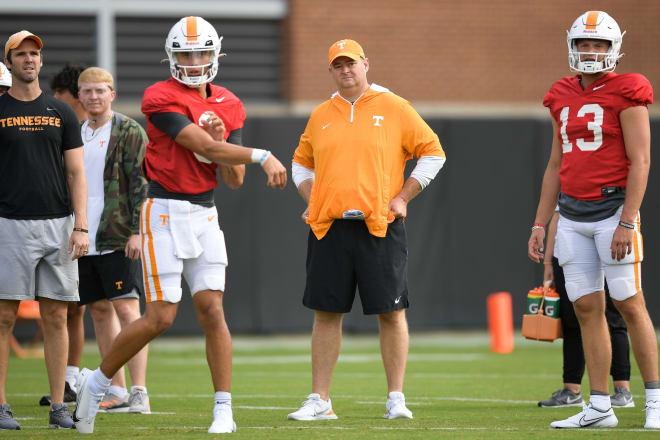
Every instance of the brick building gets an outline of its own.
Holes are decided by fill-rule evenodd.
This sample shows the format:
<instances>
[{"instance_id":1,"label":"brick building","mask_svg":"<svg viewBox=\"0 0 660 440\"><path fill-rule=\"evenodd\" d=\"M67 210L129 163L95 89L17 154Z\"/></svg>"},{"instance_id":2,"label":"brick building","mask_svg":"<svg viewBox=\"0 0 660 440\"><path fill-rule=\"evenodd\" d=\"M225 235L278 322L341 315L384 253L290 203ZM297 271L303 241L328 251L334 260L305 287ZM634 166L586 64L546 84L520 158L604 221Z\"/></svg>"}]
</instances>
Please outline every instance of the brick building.
<instances>
[{"instance_id":1,"label":"brick building","mask_svg":"<svg viewBox=\"0 0 660 440\"><path fill-rule=\"evenodd\" d=\"M459 0L191 0L88 0L82 3L77 0L34 0L28 3L0 2L0 39L3 43L10 34L24 28L44 37L46 58L41 86L48 91L48 78L68 61L105 67L116 75L119 93L117 104L122 111L138 116L142 93L147 86L170 75L167 66L162 64L164 40L171 26L183 15L199 15L209 20L224 37L223 48L229 56L222 58L217 82L236 92L250 106L250 114L304 114L335 90L327 74L327 49L336 39L353 38L363 44L371 65L370 80L383 85L413 102L422 113L438 116L536 114L548 114L539 102L554 80L569 74L565 33L575 18L590 8L609 12L627 33L623 41L624 58L617 72L643 72L655 87L660 87L660 1L656 0ZM653 114L660 114L657 104L651 107Z\"/></svg>"},{"instance_id":2,"label":"brick building","mask_svg":"<svg viewBox=\"0 0 660 440\"><path fill-rule=\"evenodd\" d=\"M432 104L444 107L504 104L537 104L554 81L569 74L567 58L566 31L577 16L590 9L605 10L616 19L622 30L628 30L623 40L622 50L626 54L616 72L640 72L647 76L655 87L660 87L660 1L644 0L609 0L576 2L572 0L419 0L412 2L393 0L338 0L328 1L290 0L282 40L282 78L285 95L291 103L316 102L327 97L334 89L325 72L327 49L332 42L342 38L354 38L362 44L371 64L370 80L383 85L423 107Z\"/></svg>"}]
</instances>

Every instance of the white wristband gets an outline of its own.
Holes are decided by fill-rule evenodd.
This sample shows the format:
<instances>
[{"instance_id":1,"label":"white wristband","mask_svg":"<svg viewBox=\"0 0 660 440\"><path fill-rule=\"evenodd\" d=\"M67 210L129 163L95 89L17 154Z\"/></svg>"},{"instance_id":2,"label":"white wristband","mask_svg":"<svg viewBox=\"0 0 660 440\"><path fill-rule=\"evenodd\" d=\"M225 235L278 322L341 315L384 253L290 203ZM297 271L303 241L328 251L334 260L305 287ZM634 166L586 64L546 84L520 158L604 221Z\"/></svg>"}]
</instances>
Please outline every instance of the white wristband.
<instances>
[{"instance_id":1,"label":"white wristband","mask_svg":"<svg viewBox=\"0 0 660 440\"><path fill-rule=\"evenodd\" d=\"M261 163L261 162L266 156L269 152L266 150L254 148L252 149L251 158L251 162L254 163Z\"/></svg>"},{"instance_id":2,"label":"white wristband","mask_svg":"<svg viewBox=\"0 0 660 440\"><path fill-rule=\"evenodd\" d=\"M260 161L260 164L263 168L265 161L266 161L269 156L270 158L271 152L269 151L268 150L264 156L263 155Z\"/></svg>"}]
</instances>

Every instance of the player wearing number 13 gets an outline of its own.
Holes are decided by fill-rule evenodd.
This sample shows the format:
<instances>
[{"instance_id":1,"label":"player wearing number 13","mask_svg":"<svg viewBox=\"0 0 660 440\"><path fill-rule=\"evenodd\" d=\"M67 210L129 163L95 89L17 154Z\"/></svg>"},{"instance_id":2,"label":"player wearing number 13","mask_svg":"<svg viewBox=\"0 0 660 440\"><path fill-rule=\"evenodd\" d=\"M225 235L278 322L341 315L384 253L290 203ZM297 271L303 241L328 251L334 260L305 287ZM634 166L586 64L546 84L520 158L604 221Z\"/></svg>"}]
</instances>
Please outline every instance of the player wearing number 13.
<instances>
[{"instance_id":1,"label":"player wearing number 13","mask_svg":"<svg viewBox=\"0 0 660 440\"><path fill-rule=\"evenodd\" d=\"M568 297L572 301L581 329L591 391L589 406L577 415L551 424L554 428L614 427L618 422L611 408L608 385L611 357L611 347L605 315L604 276L607 280L611 297L627 323L634 351L646 388L646 428L660 428L660 383L658 379L658 347L654 329L646 308L641 285L642 239L640 229L639 210L647 184L650 161L650 127L647 105L652 103L652 87L643 75L631 73L617 75L614 71L619 59L623 34L615 20L603 11L588 11L576 20L568 33L569 66L577 75L559 80L550 89L543 102L552 115L554 132L551 155L544 175L541 196L528 246L529 258L539 263L542 257L545 226L559 200L560 214L556 239Z\"/></svg>"}]
</instances>

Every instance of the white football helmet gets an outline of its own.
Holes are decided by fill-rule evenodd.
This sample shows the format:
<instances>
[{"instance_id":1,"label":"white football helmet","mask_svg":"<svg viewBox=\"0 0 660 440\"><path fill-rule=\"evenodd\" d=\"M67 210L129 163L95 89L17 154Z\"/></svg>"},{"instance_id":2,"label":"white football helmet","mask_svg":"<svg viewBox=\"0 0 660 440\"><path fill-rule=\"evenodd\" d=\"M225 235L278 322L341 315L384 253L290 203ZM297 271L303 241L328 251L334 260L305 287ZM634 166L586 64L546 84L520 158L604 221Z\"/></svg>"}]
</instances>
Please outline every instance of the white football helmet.
<instances>
[{"instance_id":1,"label":"white football helmet","mask_svg":"<svg viewBox=\"0 0 660 440\"><path fill-rule=\"evenodd\" d=\"M571 28L567 32L567 38L569 67L573 71L584 73L594 73L606 71L613 71L616 67L619 58L623 56L620 52L623 36L625 32L622 33L617 23L611 16L604 12L600 11L587 11L575 20ZM595 61L581 61L581 55L603 55L599 54L584 52L578 52L576 42L578 39L595 39L608 41L611 45L603 60L599 61L597 57Z\"/></svg>"},{"instance_id":2,"label":"white football helmet","mask_svg":"<svg viewBox=\"0 0 660 440\"><path fill-rule=\"evenodd\" d=\"M176 80L188 86L198 86L213 80L218 73L218 59L221 55L221 40L213 26L201 17L189 16L183 18L172 27L166 40L165 49L169 59L171 75ZM210 64L191 66L179 66L176 56L176 52L199 52L202 51L211 51ZM192 76L188 75L188 69L202 69L202 75Z\"/></svg>"},{"instance_id":3,"label":"white football helmet","mask_svg":"<svg viewBox=\"0 0 660 440\"><path fill-rule=\"evenodd\" d=\"M9 87L13 86L12 85L12 78L11 74L7 68L4 64L0 62L0 86Z\"/></svg>"}]
</instances>

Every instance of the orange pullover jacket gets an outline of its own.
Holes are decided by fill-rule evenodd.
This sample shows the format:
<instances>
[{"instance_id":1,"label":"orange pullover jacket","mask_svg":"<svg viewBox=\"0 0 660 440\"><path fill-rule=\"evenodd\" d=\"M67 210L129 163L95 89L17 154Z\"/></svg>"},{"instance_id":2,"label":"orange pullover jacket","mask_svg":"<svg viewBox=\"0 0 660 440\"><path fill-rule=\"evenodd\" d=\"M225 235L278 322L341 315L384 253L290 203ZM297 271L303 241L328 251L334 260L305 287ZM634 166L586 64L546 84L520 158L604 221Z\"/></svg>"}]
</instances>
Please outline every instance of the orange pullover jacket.
<instances>
[{"instance_id":1,"label":"orange pullover jacket","mask_svg":"<svg viewBox=\"0 0 660 440\"><path fill-rule=\"evenodd\" d=\"M383 87L373 84L370 88L352 104L337 93L316 108L312 113L294 155L293 162L315 171L315 177L310 199L308 223L318 240L324 237L335 219L341 219L344 212L351 210L363 211L369 232L374 236L385 237L388 223L394 220L388 209L389 202L400 192L404 182L404 169L406 161L413 157L430 156L446 157L437 136L407 101Z\"/></svg>"}]
</instances>

